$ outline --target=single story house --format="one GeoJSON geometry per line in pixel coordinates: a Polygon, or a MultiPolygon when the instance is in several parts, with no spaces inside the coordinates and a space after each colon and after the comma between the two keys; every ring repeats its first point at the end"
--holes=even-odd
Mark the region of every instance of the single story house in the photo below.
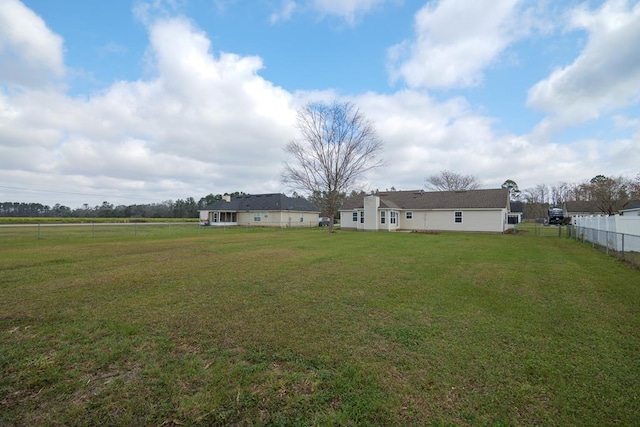
{"type": "MultiPolygon", "coordinates": [[[[599,215],[607,214],[598,203],[591,201],[566,201],[564,204],[566,215],[572,217],[582,216],[599,215]]],[[[626,200],[624,201],[618,201],[612,206],[614,213],[621,212],[639,203],[637,200],[626,200]]]]}
{"type": "Polygon", "coordinates": [[[510,211],[508,215],[508,224],[516,225],[522,222],[523,216],[524,203],[520,201],[510,201],[510,211]]]}
{"type": "Polygon", "coordinates": [[[346,199],[340,211],[341,229],[399,231],[399,230],[428,231],[501,232],[514,227],[507,222],[510,209],[508,188],[478,190],[425,192],[425,190],[380,192],[367,195],[363,194],[346,199]]]}
{"type": "Polygon", "coordinates": [[[620,215],[629,216],[640,216],[640,203],[634,203],[625,208],[620,210],[620,215]]]}
{"type": "Polygon", "coordinates": [[[318,226],[319,215],[320,211],[304,198],[290,197],[283,194],[275,193],[273,194],[243,195],[232,198],[226,195],[220,200],[199,210],[200,223],[204,225],[219,226],[233,226],[237,225],[281,227],[305,227],[318,226]]]}

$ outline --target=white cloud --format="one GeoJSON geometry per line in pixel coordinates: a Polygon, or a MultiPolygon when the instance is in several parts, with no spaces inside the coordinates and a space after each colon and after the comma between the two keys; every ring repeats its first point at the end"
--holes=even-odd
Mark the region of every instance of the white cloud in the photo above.
{"type": "Polygon", "coordinates": [[[350,24],[354,24],[358,17],[363,15],[376,7],[380,6],[389,1],[390,0],[310,0],[312,7],[318,12],[324,15],[335,16],[340,17],[350,24]]]}
{"type": "Polygon", "coordinates": [[[51,32],[43,20],[17,0],[2,0],[0,4],[0,82],[13,86],[28,87],[45,87],[57,83],[57,80],[64,76],[63,47],[63,41],[61,37],[51,32]]]}
{"type": "MultiPolygon", "coordinates": [[[[9,176],[19,169],[34,188],[46,187],[43,182],[53,182],[62,187],[78,181],[70,177],[84,177],[89,192],[111,192],[107,185],[136,182],[136,194],[142,196],[161,182],[171,182],[168,192],[181,190],[181,195],[206,194],[212,191],[276,191],[283,146],[291,137],[295,115],[291,94],[258,76],[263,61],[258,57],[245,57],[228,53],[213,54],[209,39],[186,19],[159,19],[149,27],[150,38],[149,55],[152,60],[155,77],[142,81],[121,81],[88,98],[72,98],[61,92],[31,90],[12,95],[0,94],[0,182],[11,182],[9,176]]],[[[131,187],[123,186],[121,192],[131,192],[131,187]]]]}
{"type": "Polygon", "coordinates": [[[526,33],[534,23],[527,11],[521,9],[521,0],[485,0],[479,1],[450,0],[428,2],[415,16],[415,38],[396,45],[389,49],[389,68],[392,81],[401,79],[411,88],[446,88],[476,86],[482,81],[483,71],[495,61],[507,46],[526,33]]]}
{"type": "Polygon", "coordinates": [[[542,135],[553,133],[566,126],[575,125],[598,118],[606,112],[640,102],[640,18],[640,2],[632,6],[625,0],[613,0],[607,2],[596,10],[588,10],[585,4],[569,13],[569,29],[581,29],[589,33],[588,42],[578,57],[568,66],[556,69],[550,76],[539,82],[529,90],[527,104],[550,115],[538,127],[536,132],[542,135]]]}
{"type": "MultiPolygon", "coordinates": [[[[445,169],[478,176],[484,186],[499,187],[506,179],[514,179],[523,189],[544,182],[551,184],[561,181],[582,181],[587,175],[600,173],[585,166],[585,141],[571,145],[548,144],[542,147],[525,137],[511,134],[497,134],[493,128],[493,119],[474,111],[464,98],[453,98],[443,102],[438,102],[424,93],[407,90],[388,95],[371,93],[354,98],[354,102],[361,106],[366,115],[373,120],[384,143],[388,167],[377,174],[373,182],[381,188],[417,189],[422,187],[427,176],[445,169]],[[543,177],[544,181],[538,182],[536,177],[543,177]]],[[[632,160],[628,159],[623,164],[630,167],[632,160]]]]}
{"type": "Polygon", "coordinates": [[[296,2],[292,0],[283,0],[280,10],[271,14],[270,19],[270,23],[274,24],[281,21],[285,21],[290,19],[297,6],[296,2]]]}

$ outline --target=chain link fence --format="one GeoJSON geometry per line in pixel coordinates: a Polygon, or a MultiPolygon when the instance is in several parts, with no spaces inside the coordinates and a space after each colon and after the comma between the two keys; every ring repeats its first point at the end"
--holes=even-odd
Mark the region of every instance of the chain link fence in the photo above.
{"type": "Polygon", "coordinates": [[[604,230],[580,226],[574,226],[570,225],[566,227],[566,236],[582,242],[589,243],[595,248],[599,249],[608,254],[628,262],[636,267],[640,268],[640,236],[638,235],[604,230]]]}
{"type": "Polygon", "coordinates": [[[94,238],[167,237],[178,237],[228,231],[233,230],[244,232],[269,229],[274,230],[281,230],[292,228],[319,228],[318,222],[296,223],[296,227],[291,227],[288,223],[272,224],[268,227],[245,223],[238,223],[231,226],[203,226],[196,222],[171,222],[125,223],[106,223],[96,222],[94,223],[45,223],[23,224],[0,224],[0,240],[7,240],[94,238]]]}

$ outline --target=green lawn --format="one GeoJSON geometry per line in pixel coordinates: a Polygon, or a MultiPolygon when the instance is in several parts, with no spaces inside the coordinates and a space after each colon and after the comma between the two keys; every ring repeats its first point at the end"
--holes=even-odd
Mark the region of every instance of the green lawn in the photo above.
{"type": "Polygon", "coordinates": [[[567,238],[538,237],[531,233],[511,235],[336,232],[332,236],[323,230],[189,229],[171,232],[96,237],[20,238],[16,235],[0,237],[0,425],[520,425],[636,425],[640,417],[640,272],[586,245],[567,238]]]}

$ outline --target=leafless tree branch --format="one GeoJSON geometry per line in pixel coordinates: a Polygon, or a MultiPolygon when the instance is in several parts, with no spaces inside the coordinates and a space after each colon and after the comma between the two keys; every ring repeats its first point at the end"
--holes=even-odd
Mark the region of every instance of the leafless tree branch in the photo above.
{"type": "Polygon", "coordinates": [[[306,191],[312,194],[325,194],[325,209],[331,218],[329,231],[333,231],[333,221],[339,207],[340,195],[352,189],[367,172],[382,165],[382,160],[377,157],[382,148],[382,143],[378,136],[372,123],[351,103],[334,103],[330,104],[320,103],[310,103],[298,111],[296,126],[300,132],[300,137],[289,142],[284,149],[290,156],[282,174],[282,181],[292,186],[306,191]]]}

